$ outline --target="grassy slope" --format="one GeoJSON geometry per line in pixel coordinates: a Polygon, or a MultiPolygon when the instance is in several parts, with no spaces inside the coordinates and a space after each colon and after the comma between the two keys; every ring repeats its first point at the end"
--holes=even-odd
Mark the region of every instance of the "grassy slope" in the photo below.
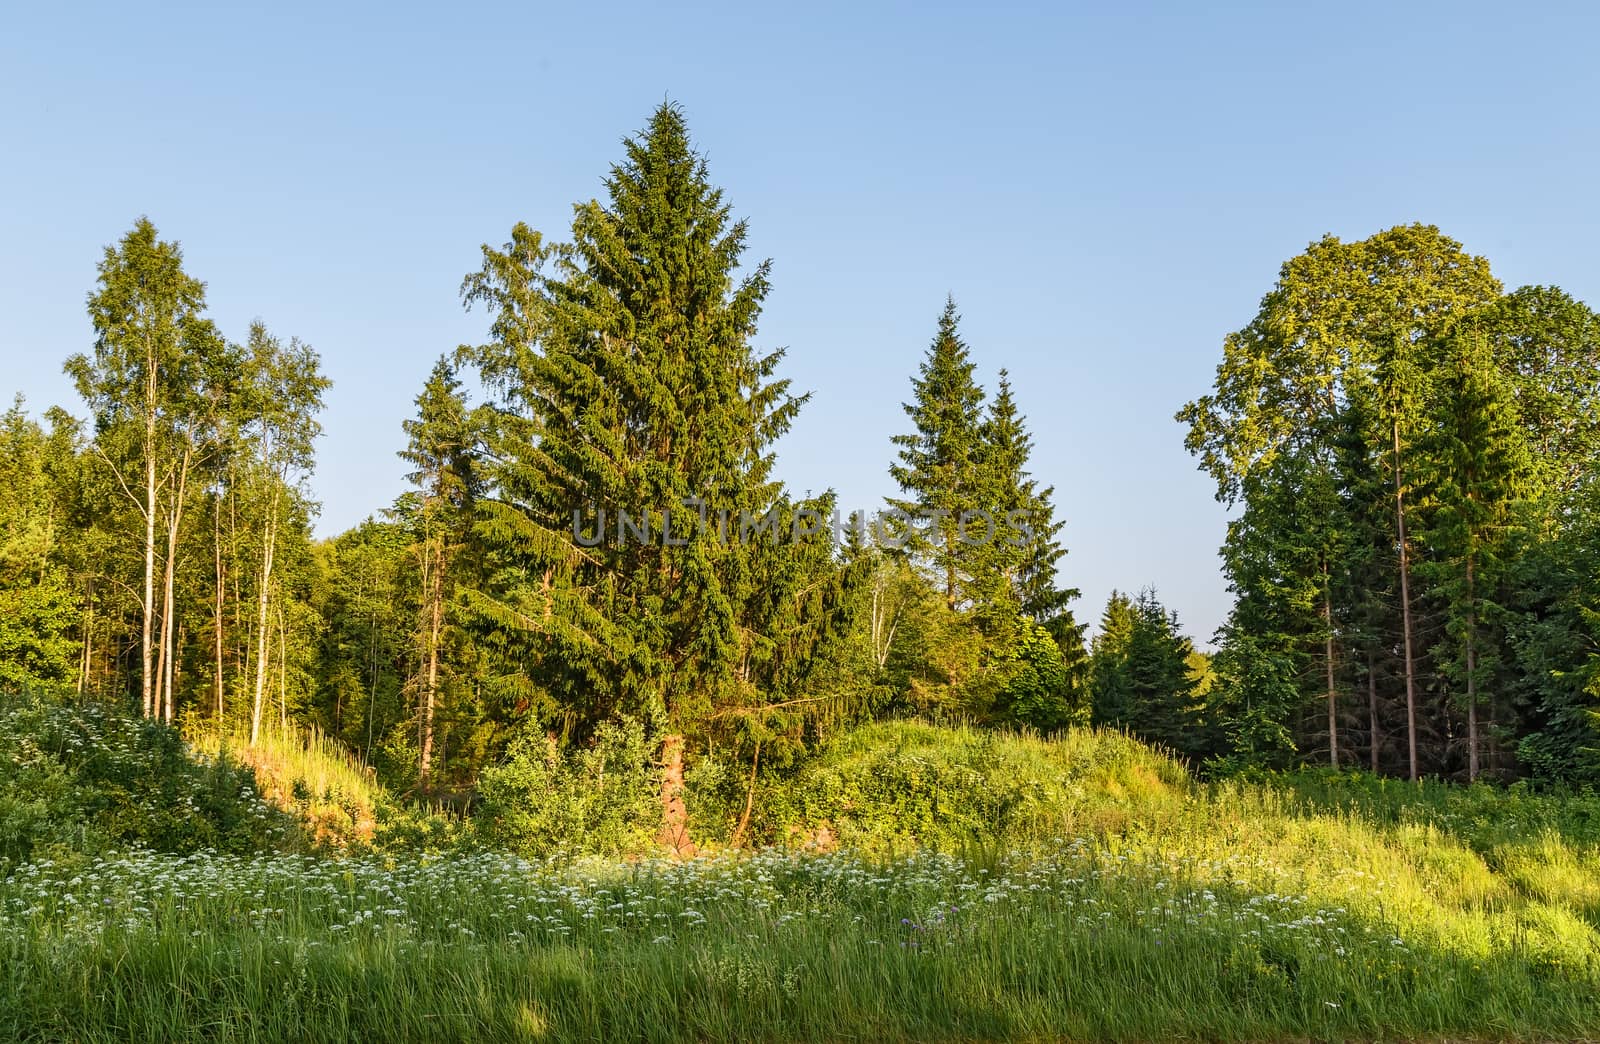
{"type": "Polygon", "coordinates": [[[1079,732],[1053,742],[909,725],[879,725],[839,740],[785,790],[761,794],[766,831],[802,841],[825,837],[874,854],[724,856],[687,863],[539,867],[492,855],[421,861],[141,857],[70,869],[35,865],[0,887],[0,1038],[78,1040],[925,1039],[1470,1037],[1501,1039],[1600,1036],[1600,801],[1307,774],[1252,784],[1197,785],[1172,763],[1119,736],[1079,732]]]}
{"type": "Polygon", "coordinates": [[[294,814],[313,842],[328,849],[368,845],[374,840],[381,811],[394,803],[376,778],[371,768],[334,741],[314,731],[285,734],[270,730],[263,732],[253,746],[240,734],[201,733],[191,738],[191,745],[204,756],[215,757],[222,751],[254,772],[261,795],[278,807],[294,814]]]}

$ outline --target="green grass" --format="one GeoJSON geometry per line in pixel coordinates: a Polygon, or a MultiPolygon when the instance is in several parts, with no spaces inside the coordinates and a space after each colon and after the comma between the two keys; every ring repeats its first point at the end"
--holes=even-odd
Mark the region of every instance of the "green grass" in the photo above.
{"type": "Polygon", "coordinates": [[[188,738],[192,749],[203,757],[215,758],[222,754],[253,771],[261,795],[276,806],[295,815],[312,843],[328,848],[363,847],[373,843],[382,814],[396,804],[377,780],[373,770],[335,741],[314,730],[268,728],[251,745],[246,734],[197,730],[188,738]]]}
{"type": "Polygon", "coordinates": [[[849,850],[728,852],[689,861],[531,863],[502,854],[305,856],[136,853],[21,864],[0,885],[0,1039],[93,1041],[750,1040],[1550,1039],[1600,1036],[1600,810],[1595,797],[1425,785],[1316,773],[1207,785],[1124,737],[1083,731],[1053,741],[888,724],[841,738],[780,792],[762,790],[766,829],[800,845],[830,835],[849,850]]]}

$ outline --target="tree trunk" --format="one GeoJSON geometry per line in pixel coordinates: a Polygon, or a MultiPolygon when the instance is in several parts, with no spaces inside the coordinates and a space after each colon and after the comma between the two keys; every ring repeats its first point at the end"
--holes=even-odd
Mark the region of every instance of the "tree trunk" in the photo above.
{"type": "Polygon", "coordinates": [[[267,677],[268,607],[276,535],[278,502],[275,490],[271,501],[270,514],[265,528],[262,569],[259,584],[257,624],[256,672],[249,743],[254,746],[259,736],[267,677]]]}
{"type": "Polygon", "coordinates": [[[214,605],[214,690],[217,728],[222,733],[225,724],[224,695],[224,607],[225,579],[221,541],[221,500],[220,491],[214,499],[213,522],[215,596],[214,605]]]}
{"type": "Polygon", "coordinates": [[[184,634],[181,622],[178,627],[176,639],[169,662],[170,666],[166,687],[167,697],[165,719],[169,725],[173,722],[175,714],[175,693],[181,680],[182,662],[181,658],[184,645],[184,634]]]}
{"type": "Polygon", "coordinates": [[[749,823],[753,807],[753,798],[757,777],[761,747],[761,741],[757,740],[754,750],[752,767],[747,787],[746,802],[731,842],[731,847],[738,848],[741,844],[749,823]]]}
{"type": "Polygon", "coordinates": [[[364,759],[370,761],[374,735],[373,733],[374,725],[376,692],[378,681],[378,656],[377,639],[378,635],[376,613],[370,615],[369,628],[369,651],[368,664],[369,668],[368,691],[369,699],[366,720],[367,732],[364,759]]]}
{"type": "Polygon", "coordinates": [[[1334,642],[1330,591],[1326,563],[1324,563],[1324,597],[1323,614],[1325,629],[1325,656],[1327,715],[1330,750],[1330,765],[1337,770],[1339,763],[1337,710],[1337,697],[1335,679],[1334,642]]]}
{"type": "Polygon", "coordinates": [[[662,748],[662,775],[660,793],[662,812],[662,824],[659,842],[678,855],[692,855],[694,847],[688,836],[687,811],[684,799],[684,736],[677,734],[664,736],[662,748]]]}
{"type": "Polygon", "coordinates": [[[144,579],[142,610],[141,655],[141,694],[143,715],[149,718],[153,712],[153,668],[152,657],[156,531],[155,533],[156,481],[155,438],[155,415],[152,401],[147,423],[146,460],[144,579]]]}
{"type": "Polygon", "coordinates": [[[175,618],[175,573],[178,544],[186,495],[186,485],[192,457],[192,449],[186,447],[180,467],[168,521],[167,550],[163,573],[163,613],[160,660],[162,667],[157,696],[161,715],[169,723],[173,720],[175,699],[173,688],[175,673],[175,650],[173,645],[177,628],[175,618]]]}
{"type": "Polygon", "coordinates": [[[1409,562],[1405,522],[1399,422],[1397,417],[1392,424],[1393,442],[1396,521],[1399,553],[1399,570],[1406,692],[1408,754],[1408,771],[1410,781],[1417,782],[1420,778],[1419,770],[1416,713],[1416,691],[1412,617],[1409,593],[1409,562]]]}
{"type": "Polygon", "coordinates": [[[1468,554],[1466,564],[1467,595],[1469,604],[1466,643],[1469,782],[1477,780],[1480,770],[1477,705],[1477,682],[1475,579],[1473,554],[1468,554]]]}
{"type": "Polygon", "coordinates": [[[428,581],[429,617],[427,648],[427,672],[423,697],[422,736],[420,759],[420,779],[425,784],[429,778],[434,740],[434,716],[437,690],[443,585],[443,559],[442,548],[432,548],[429,553],[433,560],[428,581]]]}
{"type": "Polygon", "coordinates": [[[286,628],[283,601],[280,597],[278,608],[278,623],[280,642],[279,685],[280,707],[280,734],[287,735],[286,690],[286,628]]]}
{"type": "Polygon", "coordinates": [[[1376,775],[1380,770],[1380,734],[1375,657],[1369,652],[1367,658],[1368,668],[1369,754],[1371,771],[1376,775]]]}
{"type": "Polygon", "coordinates": [[[93,580],[86,582],[85,616],[84,621],[84,647],[76,691],[81,696],[87,687],[92,664],[93,651],[94,612],[93,580]]]}
{"type": "Polygon", "coordinates": [[[154,684],[152,716],[158,717],[162,715],[164,703],[164,690],[168,667],[167,656],[170,643],[171,609],[167,601],[171,590],[166,576],[170,570],[171,557],[169,553],[163,568],[162,589],[162,608],[159,631],[156,637],[156,648],[154,670],[154,684]]]}

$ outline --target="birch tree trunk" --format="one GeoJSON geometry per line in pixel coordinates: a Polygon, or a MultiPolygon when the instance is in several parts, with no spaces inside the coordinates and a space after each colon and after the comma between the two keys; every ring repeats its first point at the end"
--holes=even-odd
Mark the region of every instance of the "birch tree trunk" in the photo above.
{"type": "Polygon", "coordinates": [[[249,742],[253,746],[258,741],[267,679],[268,663],[268,618],[269,598],[277,527],[278,493],[274,488],[264,538],[262,567],[259,583],[257,626],[256,671],[249,742]]]}

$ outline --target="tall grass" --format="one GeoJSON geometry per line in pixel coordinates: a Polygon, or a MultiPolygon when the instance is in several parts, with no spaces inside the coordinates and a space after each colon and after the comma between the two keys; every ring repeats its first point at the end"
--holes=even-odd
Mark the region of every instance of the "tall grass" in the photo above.
{"type": "Polygon", "coordinates": [[[66,879],[46,865],[15,877],[1,891],[0,1033],[11,1039],[131,1040],[884,1040],[1425,1037],[1572,1037],[1600,1029],[1592,951],[1545,951],[1512,936],[1476,950],[1430,933],[1412,910],[1368,902],[1327,905],[1306,894],[1225,883],[1252,867],[1114,853],[1085,839],[990,863],[926,854],[881,863],[843,854],[727,856],[685,862],[555,868],[492,855],[428,862],[142,857],[104,862],[66,879]]]}
{"type": "MultiPolygon", "coordinates": [[[[684,860],[531,862],[503,854],[399,855],[350,843],[343,857],[136,853],[20,864],[0,886],[0,1040],[374,1040],[948,1040],[1396,1038],[1553,1039],[1600,1035],[1600,803],[1592,796],[1407,784],[1319,772],[1204,785],[1161,756],[1117,734],[1080,732],[1049,740],[895,723],[841,737],[797,776],[763,785],[764,831],[791,845],[684,860]]],[[[257,745],[258,778],[283,781],[295,802],[385,801],[358,766],[306,739],[257,745]]]]}
{"type": "Polygon", "coordinates": [[[252,744],[246,733],[234,731],[223,733],[202,728],[188,729],[188,742],[201,756],[216,757],[222,753],[253,771],[262,797],[296,816],[312,841],[325,847],[363,846],[372,843],[385,807],[394,804],[370,768],[338,742],[317,730],[292,726],[286,729],[264,729],[252,744]]]}

